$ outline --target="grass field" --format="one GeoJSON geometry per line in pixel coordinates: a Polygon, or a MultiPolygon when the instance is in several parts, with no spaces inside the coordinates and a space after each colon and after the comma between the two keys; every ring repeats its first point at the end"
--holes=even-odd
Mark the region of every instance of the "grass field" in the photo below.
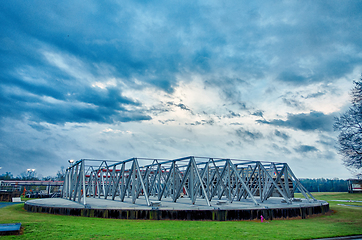
{"type": "Polygon", "coordinates": [[[0,209],[0,223],[10,223],[21,222],[24,227],[24,234],[19,236],[6,236],[1,238],[6,239],[307,239],[362,234],[362,207],[352,207],[340,206],[336,204],[362,205],[358,203],[350,203],[330,201],[331,200],[362,200],[362,194],[334,193],[312,193],[317,199],[326,200],[330,203],[330,207],[333,212],[332,214],[305,219],[289,220],[275,220],[262,223],[255,221],[234,221],[226,222],[204,221],[175,221],[129,220],[107,219],[54,215],[42,213],[34,213],[26,212],[23,208],[23,204],[19,204],[6,207],[0,209]]]}

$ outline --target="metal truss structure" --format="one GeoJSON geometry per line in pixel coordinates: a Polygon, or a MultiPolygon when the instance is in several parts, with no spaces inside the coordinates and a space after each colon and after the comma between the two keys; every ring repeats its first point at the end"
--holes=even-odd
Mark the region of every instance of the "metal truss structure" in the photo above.
{"type": "Polygon", "coordinates": [[[295,189],[298,189],[308,201],[317,200],[303,186],[286,163],[251,161],[232,159],[220,159],[191,156],[173,160],[166,160],[139,158],[134,158],[122,161],[117,161],[82,159],[67,169],[62,195],[63,198],[86,204],[87,197],[110,199],[123,202],[126,196],[132,199],[132,203],[136,202],[138,198],[144,197],[148,206],[152,204],[151,198],[161,201],[165,198],[171,198],[175,202],[181,197],[190,199],[190,204],[195,204],[197,199],[203,199],[210,207],[212,200],[226,198],[230,203],[234,201],[242,201],[249,198],[256,206],[273,196],[281,196],[286,203],[293,203],[295,189]]]}

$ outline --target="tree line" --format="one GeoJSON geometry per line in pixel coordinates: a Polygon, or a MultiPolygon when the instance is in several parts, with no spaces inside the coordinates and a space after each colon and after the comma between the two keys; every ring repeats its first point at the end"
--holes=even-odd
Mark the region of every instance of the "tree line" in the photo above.
{"type": "Polygon", "coordinates": [[[41,180],[46,181],[63,181],[65,176],[65,169],[66,168],[62,167],[61,168],[57,173],[55,176],[53,176],[39,177],[36,172],[37,171],[30,171],[22,172],[21,174],[17,176],[12,176],[14,175],[10,172],[6,172],[5,174],[0,175],[0,180],[20,180],[25,181],[23,180],[37,181],[41,180]]]}
{"type": "Polygon", "coordinates": [[[347,192],[348,190],[348,182],[349,181],[336,178],[337,179],[327,179],[323,178],[313,179],[305,178],[307,179],[298,179],[301,183],[308,191],[313,192],[347,192]]]}
{"type": "MultiPolygon", "coordinates": [[[[301,183],[308,191],[313,192],[348,192],[348,181],[341,179],[334,178],[336,179],[328,179],[322,178],[312,179],[307,178],[303,179],[298,179],[301,183]]],[[[58,172],[56,176],[50,177],[51,176],[40,178],[42,179],[38,178],[35,172],[29,173],[25,172],[16,177],[13,176],[9,171],[4,174],[0,175],[0,180],[55,180],[60,181],[64,180],[65,172],[63,167],[58,172]]]]}

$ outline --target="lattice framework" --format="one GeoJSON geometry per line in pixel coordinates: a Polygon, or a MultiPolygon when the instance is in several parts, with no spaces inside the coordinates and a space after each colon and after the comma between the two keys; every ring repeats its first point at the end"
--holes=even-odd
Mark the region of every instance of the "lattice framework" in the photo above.
{"type": "Polygon", "coordinates": [[[282,163],[258,161],[251,161],[232,159],[220,159],[189,156],[184,158],[169,160],[134,158],[122,161],[118,161],[83,159],[75,163],[67,169],[65,181],[62,194],[63,198],[81,202],[85,205],[87,197],[110,199],[123,202],[129,196],[134,204],[139,197],[144,197],[148,206],[151,206],[150,196],[161,201],[165,198],[171,198],[175,202],[181,197],[189,197],[191,204],[195,204],[197,199],[202,199],[211,207],[211,200],[226,198],[230,203],[248,198],[252,200],[255,205],[259,205],[258,201],[263,202],[274,195],[279,195],[288,203],[292,203],[296,188],[300,191],[306,199],[317,201],[312,195],[300,182],[286,163],[282,163]]]}

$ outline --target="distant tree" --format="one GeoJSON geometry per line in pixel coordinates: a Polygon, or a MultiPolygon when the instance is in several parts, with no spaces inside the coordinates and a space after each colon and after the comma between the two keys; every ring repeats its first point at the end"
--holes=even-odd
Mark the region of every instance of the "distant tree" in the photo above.
{"type": "Polygon", "coordinates": [[[346,180],[338,179],[339,178],[331,179],[326,179],[322,178],[314,179],[310,179],[306,178],[308,179],[299,179],[302,184],[308,191],[313,192],[347,192],[348,190],[348,185],[346,180]]]}
{"type": "Polygon", "coordinates": [[[0,180],[12,180],[13,178],[13,174],[12,176],[11,172],[7,172],[4,174],[0,175],[0,180]]]}
{"type": "Polygon", "coordinates": [[[59,181],[64,181],[65,177],[65,167],[63,166],[61,166],[61,168],[57,173],[56,179],[59,181]]]}
{"type": "Polygon", "coordinates": [[[344,113],[335,119],[334,129],[340,131],[338,138],[339,148],[339,152],[343,157],[344,165],[356,175],[359,176],[361,175],[362,165],[362,78],[358,81],[354,81],[354,87],[351,92],[352,101],[352,106],[344,113]]]}
{"type": "Polygon", "coordinates": [[[34,170],[29,170],[25,172],[22,172],[18,178],[21,180],[39,180],[39,177],[38,179],[37,174],[35,170],[33,169],[34,170]]]}
{"type": "Polygon", "coordinates": [[[42,180],[45,181],[51,181],[55,180],[55,177],[50,176],[49,176],[42,177],[42,180]]]}

